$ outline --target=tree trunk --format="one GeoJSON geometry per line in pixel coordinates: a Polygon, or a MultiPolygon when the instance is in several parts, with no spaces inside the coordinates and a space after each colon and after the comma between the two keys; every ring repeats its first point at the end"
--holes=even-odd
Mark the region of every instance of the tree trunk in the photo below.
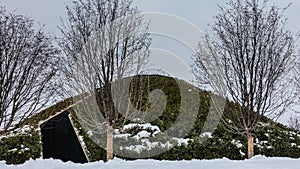
{"type": "Polygon", "coordinates": [[[253,142],[254,138],[252,136],[248,136],[247,140],[248,138],[248,159],[252,158],[254,155],[254,143],[253,142]]]}
{"type": "Polygon", "coordinates": [[[113,127],[109,126],[108,125],[107,132],[107,144],[106,148],[107,154],[106,152],[107,156],[106,161],[110,161],[109,160],[113,159],[113,131],[114,133],[113,127]]]}

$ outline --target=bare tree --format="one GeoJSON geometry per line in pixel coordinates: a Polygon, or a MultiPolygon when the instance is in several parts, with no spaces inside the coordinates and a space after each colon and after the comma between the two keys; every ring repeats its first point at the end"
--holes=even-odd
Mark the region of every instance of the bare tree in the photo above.
{"type": "Polygon", "coordinates": [[[300,90],[300,51],[299,51],[297,56],[295,69],[294,70],[295,74],[294,72],[295,82],[297,88],[296,91],[296,95],[298,95],[298,104],[300,104],[300,94],[299,96],[300,90]]]}
{"type": "Polygon", "coordinates": [[[48,36],[44,34],[42,30],[34,30],[33,25],[33,21],[23,16],[7,12],[4,7],[0,7],[0,134],[4,134],[13,125],[23,120],[43,108],[55,91],[55,81],[53,81],[57,71],[58,56],[59,52],[57,49],[52,46],[51,41],[48,36]]]}
{"type": "Polygon", "coordinates": [[[221,88],[224,93],[224,97],[234,102],[234,110],[224,114],[223,123],[228,130],[244,135],[248,140],[248,159],[254,155],[253,140],[253,135],[263,116],[267,116],[273,119],[277,118],[293,103],[294,99],[292,84],[290,80],[290,70],[293,68],[295,59],[294,50],[295,41],[292,33],[285,28],[287,20],[282,14],[287,8],[280,8],[276,6],[267,6],[269,0],[247,0],[243,1],[239,0],[231,0],[223,7],[219,6],[219,13],[215,17],[215,22],[212,28],[216,38],[210,42],[207,37],[205,45],[200,44],[195,59],[195,68],[202,68],[203,72],[195,71],[198,79],[212,78],[212,88],[221,88]]]}
{"type": "Polygon", "coordinates": [[[300,131],[300,116],[291,116],[288,122],[290,128],[291,128],[297,131],[300,131]]]}
{"type": "MultiPolygon", "coordinates": [[[[60,28],[63,35],[60,45],[66,56],[67,63],[65,65],[66,89],[72,92],[72,96],[80,95],[79,100],[87,99],[76,112],[84,126],[95,131],[105,130],[107,138],[106,140],[107,160],[113,159],[113,132],[118,123],[125,117],[119,114],[127,114],[121,111],[129,111],[120,109],[122,103],[116,103],[115,96],[122,96],[117,92],[122,92],[129,89],[128,82],[121,81],[122,78],[138,74],[142,67],[146,62],[149,54],[148,49],[151,42],[148,31],[148,24],[143,21],[143,17],[138,9],[132,6],[132,0],[81,0],[77,1],[73,1],[73,7],[67,7],[68,20],[60,28]]],[[[121,98],[117,98],[120,102],[121,98]]]]}

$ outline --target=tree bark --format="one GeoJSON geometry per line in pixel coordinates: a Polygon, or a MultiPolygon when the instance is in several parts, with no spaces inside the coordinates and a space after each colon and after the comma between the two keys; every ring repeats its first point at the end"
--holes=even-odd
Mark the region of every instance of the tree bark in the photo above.
{"type": "Polygon", "coordinates": [[[215,21],[212,27],[212,31],[214,36],[210,39],[208,35],[198,45],[198,49],[194,61],[195,62],[193,70],[196,80],[199,84],[199,87],[208,86],[219,96],[225,98],[229,98],[228,102],[233,108],[224,107],[226,111],[218,110],[216,112],[223,117],[221,121],[227,131],[244,135],[248,140],[248,159],[254,155],[253,140],[253,135],[257,130],[257,128],[263,120],[264,116],[276,121],[283,113],[295,104],[296,98],[293,91],[296,91],[294,83],[289,79],[295,74],[291,70],[296,67],[296,46],[297,39],[292,32],[286,29],[287,20],[283,13],[287,10],[276,5],[268,5],[268,0],[230,0],[227,4],[219,7],[219,13],[214,17],[215,21]],[[277,112],[271,114],[268,112],[277,112]]]}
{"type": "Polygon", "coordinates": [[[108,125],[107,132],[107,154],[106,152],[107,156],[106,161],[112,160],[113,158],[113,131],[114,133],[113,127],[109,126],[108,125]]]}
{"type": "Polygon", "coordinates": [[[252,136],[248,136],[247,140],[248,138],[248,159],[252,158],[254,155],[254,143],[253,142],[254,138],[252,136]]]}

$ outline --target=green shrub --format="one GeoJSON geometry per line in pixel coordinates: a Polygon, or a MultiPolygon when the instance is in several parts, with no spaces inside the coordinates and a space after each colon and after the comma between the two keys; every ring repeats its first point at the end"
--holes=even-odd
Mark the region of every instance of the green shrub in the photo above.
{"type": "Polygon", "coordinates": [[[28,132],[29,133],[25,135],[23,134],[19,135],[17,134],[13,136],[9,137],[5,137],[0,140],[0,161],[2,160],[6,161],[7,164],[21,164],[30,159],[36,159],[41,157],[41,147],[40,136],[39,132],[33,129],[32,130],[28,132]]]}
{"type": "MultiPolygon", "coordinates": [[[[207,159],[223,158],[224,157],[235,160],[245,159],[247,152],[247,139],[239,135],[227,132],[222,126],[218,126],[211,138],[208,138],[204,143],[199,142],[201,132],[209,110],[210,102],[209,92],[199,90],[199,111],[192,129],[190,131],[186,137],[192,139],[188,145],[175,146],[169,150],[161,154],[155,156],[150,158],[161,160],[174,160],[207,159]]],[[[17,125],[14,131],[27,125],[35,127],[25,133],[12,132],[11,136],[0,139],[0,160],[4,160],[9,164],[17,164],[24,163],[26,160],[40,158],[42,150],[40,131],[38,129],[40,121],[45,120],[56,113],[72,104],[72,99],[68,99],[48,108],[17,125]]],[[[255,155],[260,154],[268,156],[289,157],[300,158],[300,139],[299,134],[281,124],[272,122],[269,118],[264,117],[263,122],[270,125],[265,125],[260,127],[254,136],[255,140],[255,155]]],[[[144,88],[142,91],[161,89],[165,94],[167,98],[167,104],[163,113],[155,120],[150,123],[159,127],[162,132],[168,129],[175,121],[179,112],[181,95],[177,83],[173,78],[158,76],[140,76],[145,83],[147,78],[151,81],[150,85],[148,89],[144,88]]],[[[106,160],[106,151],[98,145],[89,137],[80,124],[74,112],[71,107],[72,121],[75,127],[83,139],[87,148],[88,154],[90,161],[106,160]]],[[[139,109],[144,110],[148,105],[147,92],[144,92],[143,100],[140,100],[141,103],[135,103],[139,109]]],[[[139,128],[134,128],[126,131],[133,135],[139,133],[139,128]]],[[[230,113],[233,109],[234,104],[228,103],[226,111],[230,113]]],[[[179,82],[185,84],[185,88],[195,88],[184,81],[179,82]]],[[[122,140],[115,140],[115,146],[121,145],[122,140]]],[[[128,154],[137,155],[137,152],[126,150],[128,154]]],[[[117,157],[128,160],[133,160],[135,159],[118,156],[117,157]]],[[[141,151],[140,155],[147,155],[148,151],[141,151]]],[[[177,131],[180,132],[180,127],[184,128],[187,124],[182,124],[177,131]]],[[[158,151],[158,146],[151,151],[158,151]]],[[[129,120],[125,124],[131,123],[129,120]]]]}

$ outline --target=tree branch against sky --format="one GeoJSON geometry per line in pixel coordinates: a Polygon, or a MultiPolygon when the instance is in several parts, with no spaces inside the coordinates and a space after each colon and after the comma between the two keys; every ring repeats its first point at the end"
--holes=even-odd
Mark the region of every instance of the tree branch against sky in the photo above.
{"type": "Polygon", "coordinates": [[[53,98],[56,88],[54,79],[58,70],[59,56],[58,58],[59,51],[53,47],[51,40],[41,29],[37,30],[34,29],[32,20],[21,15],[17,15],[13,13],[9,13],[2,7],[0,7],[0,134],[5,132],[13,125],[25,119],[42,109],[53,98]]]}
{"type": "MultiPolygon", "coordinates": [[[[147,11],[155,11],[159,5],[159,12],[169,12],[173,14],[183,16],[204,30],[208,20],[211,24],[211,17],[215,12],[215,5],[218,0],[206,1],[191,0],[188,4],[184,1],[150,0],[141,1],[121,0],[82,0],[66,2],[67,6],[67,16],[60,29],[54,30],[57,26],[56,22],[61,15],[54,1],[42,2],[35,0],[20,2],[20,0],[2,0],[5,4],[14,10],[25,12],[24,14],[42,18],[41,23],[47,25],[50,31],[63,36],[59,44],[65,55],[64,70],[65,90],[71,92],[70,96],[77,96],[74,100],[92,99],[84,106],[90,106],[82,112],[91,112],[80,119],[87,119],[86,123],[98,127],[106,126],[108,152],[107,159],[111,159],[113,152],[113,141],[112,132],[119,121],[124,120],[120,118],[120,111],[116,107],[122,103],[115,103],[115,97],[120,95],[111,92],[112,85],[125,77],[138,74],[147,59],[150,40],[147,28],[148,24],[144,22],[140,11],[132,5],[137,4],[147,11]],[[50,7],[54,10],[46,14],[50,7]],[[52,4],[48,6],[43,3],[52,4]],[[14,8],[16,4],[20,5],[14,8]]],[[[226,114],[224,124],[232,131],[245,135],[249,141],[249,157],[253,155],[253,135],[263,116],[278,118],[294,102],[293,97],[294,87],[289,75],[290,71],[295,64],[294,49],[295,41],[294,36],[287,28],[299,29],[297,0],[289,9],[293,9],[290,17],[295,18],[289,23],[283,15],[289,12],[276,6],[270,6],[266,5],[268,1],[250,0],[243,1],[237,0],[225,5],[221,5],[213,27],[216,37],[212,43],[208,38],[205,45],[199,44],[198,52],[194,59],[198,68],[205,68],[204,72],[210,80],[211,87],[220,90],[231,101],[236,103],[237,113],[226,114]]],[[[53,74],[46,74],[52,71],[48,68],[41,71],[43,64],[50,65],[50,60],[43,60],[35,64],[42,67],[35,69],[36,75],[26,68],[32,62],[20,57],[13,62],[17,65],[22,62],[22,69],[17,66],[12,66],[12,71],[18,69],[16,76],[12,75],[12,82],[26,83],[27,78],[14,78],[29,75],[33,81],[45,87],[40,88],[51,93],[50,86],[45,88],[47,80],[52,79],[53,74]],[[37,74],[41,72],[47,78],[43,79],[37,74]]],[[[39,50],[32,46],[39,47],[46,46],[49,55],[55,56],[57,51],[52,47],[49,38],[41,31],[37,31],[36,35],[32,32],[29,46],[33,49],[25,52],[39,50]],[[34,40],[44,39],[44,46],[34,40]]],[[[14,108],[16,99],[12,99],[11,105],[1,102],[3,108],[0,112],[2,126],[10,126],[16,113],[8,113],[22,109],[14,108]],[[13,117],[8,119],[9,114],[13,117]]],[[[36,109],[35,104],[40,101],[39,97],[25,97],[19,96],[15,93],[22,93],[22,89],[18,90],[1,90],[1,97],[7,99],[11,95],[27,99],[34,107],[27,106],[28,110],[36,109]]],[[[160,41],[161,45],[169,45],[174,50],[181,51],[178,47],[160,41]]],[[[295,83],[299,83],[299,69],[296,69],[295,83]]],[[[26,30],[26,25],[32,28],[36,26],[31,22],[27,25],[22,23],[24,27],[21,31],[26,30]]],[[[36,96],[41,96],[41,92],[33,92],[31,88],[25,88],[36,96]]],[[[22,119],[34,113],[26,110],[26,115],[18,119],[22,119]]],[[[164,64],[178,68],[178,65],[173,65],[168,62],[164,64]]],[[[2,77],[8,77],[5,73],[9,72],[1,71],[2,77]]],[[[2,59],[1,64],[11,65],[3,62],[11,59],[2,59]]],[[[2,88],[8,84],[4,78],[2,88]]],[[[277,0],[281,6],[285,0],[277,0]]],[[[198,78],[204,78],[198,71],[198,78]]],[[[53,69],[58,64],[49,66],[53,69]]],[[[123,88],[115,90],[122,92],[123,88]]],[[[37,89],[36,84],[32,87],[37,89]]],[[[296,94],[300,93],[298,88],[296,94]]],[[[128,109],[123,111],[128,113],[128,109]]]]}
{"type": "Polygon", "coordinates": [[[219,60],[218,65],[211,67],[202,64],[203,55],[201,43],[199,46],[199,52],[196,56],[196,67],[202,66],[207,69],[205,72],[221,72],[216,74],[221,79],[217,82],[222,82],[226,91],[226,98],[235,103],[236,107],[236,112],[224,113],[224,117],[223,124],[231,131],[242,134],[248,138],[248,157],[250,158],[254,155],[253,142],[253,134],[264,116],[267,116],[276,119],[281,116],[294,101],[294,86],[291,79],[291,71],[295,65],[295,35],[286,29],[287,20],[283,14],[287,8],[280,8],[274,5],[268,7],[268,1],[256,0],[248,0],[244,1],[238,0],[230,0],[228,4],[224,6],[219,6],[219,12],[215,17],[215,22],[212,28],[215,36],[215,38],[212,43],[207,39],[208,48],[204,49],[208,54],[211,60],[219,60]]]}
{"type": "MultiPolygon", "coordinates": [[[[147,31],[148,27],[147,23],[143,21],[143,17],[140,11],[136,7],[132,7],[132,0],[81,0],[73,2],[72,6],[67,6],[68,21],[64,22],[60,29],[63,36],[60,45],[66,56],[66,63],[64,68],[66,84],[66,89],[71,90],[73,96],[87,94],[89,98],[85,106],[85,111],[78,111],[77,114],[82,120],[87,120],[87,126],[92,127],[94,124],[94,129],[98,131],[102,128],[107,131],[107,161],[113,158],[113,130],[121,119],[120,114],[128,110],[117,110],[116,105],[112,91],[112,84],[119,83],[121,79],[138,74],[146,62],[149,55],[149,48],[151,40],[147,31]]],[[[125,86],[125,90],[129,90],[129,86],[125,86]]],[[[118,87],[124,87],[121,82],[118,87]]]]}

